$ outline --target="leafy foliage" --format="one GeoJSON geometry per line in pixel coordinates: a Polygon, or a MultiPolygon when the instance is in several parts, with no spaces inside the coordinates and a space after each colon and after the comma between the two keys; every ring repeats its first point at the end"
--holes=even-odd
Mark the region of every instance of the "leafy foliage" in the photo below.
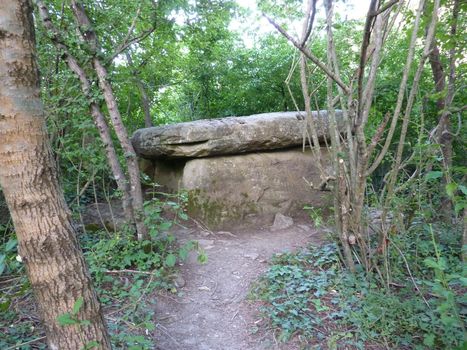
{"type": "MultiPolygon", "coordinates": [[[[177,273],[177,263],[186,259],[190,251],[198,250],[198,259],[202,264],[208,258],[195,241],[188,241],[181,246],[170,231],[176,223],[188,219],[184,210],[186,195],[167,195],[159,194],[145,204],[147,225],[150,229],[151,241],[136,241],[130,231],[123,230],[115,233],[111,236],[105,231],[83,234],[79,236],[83,250],[101,302],[112,310],[116,310],[109,324],[114,348],[135,349],[154,349],[153,339],[147,334],[155,329],[153,318],[154,301],[147,297],[157,289],[177,293],[177,288],[172,282],[177,273]]],[[[31,340],[40,339],[32,345],[43,348],[42,330],[35,320],[27,319],[17,307],[23,298],[31,305],[31,295],[29,285],[24,275],[23,264],[17,259],[16,240],[13,236],[1,245],[0,254],[3,273],[0,278],[17,279],[17,283],[11,285],[0,298],[1,324],[13,325],[2,330],[7,339],[0,338],[0,347],[5,348],[31,340]]],[[[86,326],[90,321],[80,319],[79,314],[83,301],[81,297],[76,300],[72,310],[59,316],[57,320],[61,326],[74,325],[80,327],[86,326]]],[[[96,344],[87,344],[90,350],[96,344]]],[[[25,344],[24,349],[32,348],[25,344]]]]}
{"type": "MultiPolygon", "coordinates": [[[[462,347],[464,343],[465,317],[460,308],[465,302],[466,281],[459,260],[451,255],[449,261],[440,253],[449,251],[449,247],[433,241],[426,247],[427,251],[417,256],[410,255],[411,267],[419,263],[421,270],[417,273],[416,282],[424,297],[417,293],[408,276],[401,274],[389,290],[378,284],[378,276],[352,275],[341,268],[339,254],[336,245],[328,244],[318,248],[312,247],[300,252],[276,255],[266,273],[258,282],[252,291],[253,298],[263,301],[262,311],[279,332],[279,339],[287,340],[294,336],[301,335],[301,339],[310,344],[316,341],[332,343],[335,348],[350,346],[363,349],[372,344],[379,344],[393,348],[440,349],[462,347]]],[[[394,256],[394,266],[402,266],[397,264],[398,256],[394,256]]]]}

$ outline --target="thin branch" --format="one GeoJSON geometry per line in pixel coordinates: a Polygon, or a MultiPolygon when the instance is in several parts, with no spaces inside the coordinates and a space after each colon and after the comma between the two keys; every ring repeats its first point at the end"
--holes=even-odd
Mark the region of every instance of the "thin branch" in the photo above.
{"type": "Polygon", "coordinates": [[[374,134],[370,144],[368,147],[368,154],[371,154],[374,150],[376,146],[381,138],[383,134],[386,129],[387,124],[391,116],[389,112],[385,114],[385,116],[383,121],[378,128],[375,134],[374,134]]]}
{"type": "Polygon", "coordinates": [[[316,65],[333,80],[341,87],[346,94],[350,94],[350,90],[348,86],[338,77],[323,63],[315,56],[306,47],[302,47],[300,43],[290,35],[278,24],[271,18],[265,14],[262,14],[278,31],[298,49],[309,59],[316,65]]]}
{"type": "Polygon", "coordinates": [[[405,66],[403,72],[403,74],[399,89],[396,107],[393,114],[390,127],[383,148],[376,158],[373,163],[366,172],[365,176],[370,176],[380,164],[387,152],[392,141],[399,116],[401,111],[404,98],[410,70],[413,62],[416,43],[418,30],[419,29],[421,14],[425,4],[425,0],[420,0],[420,1],[416,16],[409,46],[409,50],[405,66]]]}
{"type": "Polygon", "coordinates": [[[106,270],[105,273],[112,274],[126,274],[124,273],[137,274],[154,275],[158,275],[154,272],[151,272],[138,270],[124,269],[120,270],[106,270]]]}
{"type": "Polygon", "coordinates": [[[423,72],[425,63],[429,55],[432,45],[435,33],[435,30],[437,22],[437,14],[440,2],[440,0],[435,0],[434,2],[430,25],[425,38],[425,44],[423,54],[414,77],[411,90],[408,99],[405,112],[404,111],[402,126],[397,150],[395,163],[387,189],[387,200],[391,197],[393,188],[395,184],[402,158],[404,147],[410,116],[420,80],[423,72]]]}
{"type": "Polygon", "coordinates": [[[417,284],[411,272],[410,267],[407,260],[405,256],[401,250],[392,240],[388,238],[388,240],[396,249],[397,250],[404,261],[407,271],[414,286],[417,291],[420,295],[424,302],[428,307],[430,310],[431,308],[428,302],[422,293],[417,284]]]}
{"type": "Polygon", "coordinates": [[[401,0],[393,0],[386,4],[376,11],[371,13],[371,16],[375,17],[384,12],[400,1],[401,0]]]}
{"type": "Polygon", "coordinates": [[[128,42],[131,35],[136,25],[137,20],[141,12],[141,5],[139,5],[137,9],[136,13],[128,30],[127,33],[122,41],[122,44],[119,45],[119,47],[125,46],[123,45],[128,42]]]}
{"type": "Polygon", "coordinates": [[[115,58],[129,47],[135,43],[142,41],[155,31],[156,27],[154,25],[153,27],[143,32],[139,35],[129,40],[124,44],[123,44],[116,49],[116,50],[108,60],[110,62],[114,60],[115,58]]]}
{"type": "Polygon", "coordinates": [[[368,47],[370,42],[371,33],[371,29],[373,25],[375,17],[371,15],[375,10],[378,0],[371,0],[370,6],[368,12],[364,29],[364,33],[363,38],[360,55],[360,59],[358,71],[358,79],[357,77],[358,84],[357,89],[358,101],[357,126],[362,122],[362,107],[363,80],[363,76],[364,78],[366,60],[368,47]]]}
{"type": "Polygon", "coordinates": [[[377,16],[374,25],[374,35],[372,55],[372,59],[370,67],[370,71],[368,76],[366,85],[363,91],[363,95],[358,96],[361,98],[358,103],[360,115],[359,114],[360,122],[364,125],[367,123],[374,91],[378,69],[381,59],[381,54],[383,46],[384,37],[383,32],[383,28],[387,23],[388,17],[384,18],[384,16],[377,16]]]}
{"type": "Polygon", "coordinates": [[[301,47],[305,47],[307,41],[311,33],[313,26],[316,13],[316,4],[317,0],[309,0],[308,9],[307,13],[308,13],[307,19],[306,21],[307,25],[306,30],[303,34],[302,38],[301,47]]]}
{"type": "Polygon", "coordinates": [[[31,344],[36,342],[41,341],[46,339],[46,336],[41,336],[43,337],[36,338],[26,342],[9,347],[4,349],[4,350],[8,350],[17,349],[21,348],[26,345],[31,344]]]}

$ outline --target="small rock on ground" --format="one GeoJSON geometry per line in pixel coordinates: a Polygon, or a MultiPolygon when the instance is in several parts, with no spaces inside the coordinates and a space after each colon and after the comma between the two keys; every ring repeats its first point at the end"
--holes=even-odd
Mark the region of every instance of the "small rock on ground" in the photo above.
{"type": "Polygon", "coordinates": [[[274,231],[276,231],[284,229],[291,227],[294,223],[293,219],[280,213],[277,213],[274,218],[274,222],[271,228],[274,231]]]}

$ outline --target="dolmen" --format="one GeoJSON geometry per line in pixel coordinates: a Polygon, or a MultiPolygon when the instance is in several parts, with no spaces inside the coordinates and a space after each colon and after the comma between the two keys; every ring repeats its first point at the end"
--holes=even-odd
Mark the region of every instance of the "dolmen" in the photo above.
{"type": "MultiPolygon", "coordinates": [[[[188,213],[211,229],[224,229],[252,224],[271,224],[277,213],[293,217],[304,215],[303,206],[318,208],[328,207],[330,203],[329,192],[321,192],[309,184],[320,184],[320,171],[309,147],[304,147],[308,142],[305,112],[277,112],[247,116],[193,121],[137,130],[132,137],[132,143],[141,161],[142,170],[157,183],[164,186],[166,190],[174,192],[185,189],[188,194],[188,213]]],[[[320,142],[324,143],[328,140],[329,119],[326,111],[314,111],[312,114],[320,142]]],[[[336,111],[337,127],[342,129],[342,112],[336,111]]],[[[321,159],[328,159],[326,147],[321,147],[321,159]]]]}

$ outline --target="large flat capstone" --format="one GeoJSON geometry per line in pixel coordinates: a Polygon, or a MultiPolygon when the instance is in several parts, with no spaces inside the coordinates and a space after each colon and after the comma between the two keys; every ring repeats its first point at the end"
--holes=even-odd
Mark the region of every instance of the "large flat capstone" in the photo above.
{"type": "MultiPolygon", "coordinates": [[[[306,112],[278,112],[260,114],[244,117],[231,117],[218,119],[200,120],[163,126],[141,129],[135,132],[132,141],[134,147],[139,156],[150,159],[165,158],[192,158],[253,152],[281,149],[302,145],[306,121],[303,117],[306,112]]],[[[311,113],[321,142],[328,134],[329,119],[327,111],[315,111],[311,113]]],[[[336,111],[337,126],[342,131],[342,111],[336,111]]]]}

